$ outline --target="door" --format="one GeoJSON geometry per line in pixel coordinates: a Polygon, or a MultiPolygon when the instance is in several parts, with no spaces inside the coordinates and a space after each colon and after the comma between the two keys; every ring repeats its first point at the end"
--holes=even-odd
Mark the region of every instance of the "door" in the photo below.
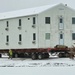
{"type": "Polygon", "coordinates": [[[60,45],[64,45],[64,36],[63,35],[65,34],[61,33],[59,35],[59,43],[60,45]]]}

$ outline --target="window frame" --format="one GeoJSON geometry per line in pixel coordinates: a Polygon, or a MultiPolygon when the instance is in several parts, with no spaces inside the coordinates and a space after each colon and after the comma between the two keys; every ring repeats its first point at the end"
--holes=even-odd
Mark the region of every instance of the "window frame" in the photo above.
{"type": "Polygon", "coordinates": [[[20,18],[19,20],[19,26],[23,25],[22,24],[22,20],[20,18]]]}
{"type": "Polygon", "coordinates": [[[22,36],[23,35],[19,34],[19,41],[22,41],[22,36]]]}
{"type": "Polygon", "coordinates": [[[33,40],[36,40],[36,33],[33,33],[33,40]]]}
{"type": "Polygon", "coordinates": [[[63,18],[60,18],[60,23],[63,23],[63,18]]]}
{"type": "Polygon", "coordinates": [[[61,32],[60,37],[60,39],[63,39],[63,34],[61,32]]]}
{"type": "Polygon", "coordinates": [[[6,21],[6,27],[9,27],[9,21],[6,21]]]}
{"type": "Polygon", "coordinates": [[[72,24],[75,24],[75,17],[72,17],[72,24]]]}
{"type": "Polygon", "coordinates": [[[50,24],[51,22],[51,18],[49,17],[45,17],[45,24],[50,24]]]}
{"type": "Polygon", "coordinates": [[[50,33],[45,33],[45,38],[46,40],[50,40],[50,33]]]}
{"type": "Polygon", "coordinates": [[[59,18],[59,30],[63,30],[64,28],[64,19],[61,15],[59,18]]]}
{"type": "Polygon", "coordinates": [[[9,42],[9,35],[6,35],[6,42],[9,42]]]}
{"type": "Polygon", "coordinates": [[[72,33],[72,40],[75,40],[75,33],[72,33]]]}
{"type": "Polygon", "coordinates": [[[33,24],[36,24],[36,17],[33,17],[33,24]]]}

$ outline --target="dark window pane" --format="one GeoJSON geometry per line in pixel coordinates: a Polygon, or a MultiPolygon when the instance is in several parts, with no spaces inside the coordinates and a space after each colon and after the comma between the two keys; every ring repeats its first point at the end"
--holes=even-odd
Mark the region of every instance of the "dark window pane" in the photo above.
{"type": "Polygon", "coordinates": [[[72,18],[72,24],[75,24],[75,18],[72,18]]]}
{"type": "Polygon", "coordinates": [[[33,17],[33,24],[35,24],[35,17],[33,17]]]}
{"type": "Polygon", "coordinates": [[[46,24],[50,24],[50,17],[45,17],[45,22],[46,24]]]}
{"type": "Polygon", "coordinates": [[[63,23],[63,19],[61,17],[60,22],[61,23],[63,23]]]}
{"type": "Polygon", "coordinates": [[[19,26],[21,26],[21,19],[19,19],[19,26]]]}
{"type": "Polygon", "coordinates": [[[63,39],[63,34],[60,34],[60,39],[63,39]]]}
{"type": "Polygon", "coordinates": [[[20,33],[19,36],[19,41],[22,41],[22,37],[20,33]]]}
{"type": "Polygon", "coordinates": [[[37,34],[33,33],[33,40],[36,40],[36,35],[37,34]]]}
{"type": "Polygon", "coordinates": [[[72,33],[72,40],[75,40],[75,33],[72,33]]]}
{"type": "Polygon", "coordinates": [[[6,42],[9,42],[9,36],[7,34],[6,38],[6,42]]]}
{"type": "Polygon", "coordinates": [[[7,20],[6,24],[8,28],[9,26],[9,22],[7,20]]]}

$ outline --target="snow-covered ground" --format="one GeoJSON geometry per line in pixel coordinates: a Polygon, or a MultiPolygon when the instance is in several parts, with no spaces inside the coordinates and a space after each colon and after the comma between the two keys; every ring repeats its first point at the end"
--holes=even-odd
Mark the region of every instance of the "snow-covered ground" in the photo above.
{"type": "Polygon", "coordinates": [[[4,58],[0,58],[0,75],[75,75],[75,58],[74,60],[67,58],[63,58],[53,57],[48,58],[50,59],[38,60],[33,60],[29,58],[14,58],[11,60],[12,59],[8,59],[8,57],[2,57],[4,58]]]}

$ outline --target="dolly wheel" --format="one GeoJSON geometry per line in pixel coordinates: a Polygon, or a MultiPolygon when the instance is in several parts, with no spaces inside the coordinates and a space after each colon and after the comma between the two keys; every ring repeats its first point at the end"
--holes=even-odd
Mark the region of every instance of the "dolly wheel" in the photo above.
{"type": "Polygon", "coordinates": [[[15,54],[15,58],[18,58],[18,54],[15,54]]]}
{"type": "Polygon", "coordinates": [[[40,59],[40,61],[43,57],[43,55],[42,54],[38,54],[38,59],[40,59]]]}
{"type": "Polygon", "coordinates": [[[32,54],[32,60],[35,60],[36,58],[36,54],[32,54]]]}

